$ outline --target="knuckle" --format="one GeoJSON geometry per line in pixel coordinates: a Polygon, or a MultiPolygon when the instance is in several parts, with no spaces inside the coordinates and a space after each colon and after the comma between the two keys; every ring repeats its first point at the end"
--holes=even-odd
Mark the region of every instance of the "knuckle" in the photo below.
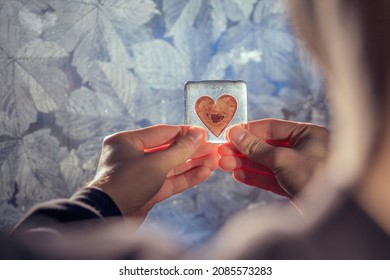
{"type": "Polygon", "coordinates": [[[112,134],[105,137],[104,136],[103,142],[103,146],[109,146],[113,145],[113,144],[118,142],[118,137],[117,132],[116,134],[112,134]]]}
{"type": "Polygon", "coordinates": [[[112,134],[105,137],[103,141],[103,146],[108,146],[113,147],[123,145],[128,145],[138,150],[142,150],[143,152],[143,143],[139,137],[125,132],[118,132],[113,134],[112,134]]]}
{"type": "Polygon", "coordinates": [[[116,132],[116,133],[109,135],[104,138],[103,143],[105,145],[115,145],[120,143],[124,141],[125,137],[125,136],[123,132],[116,132]]]}
{"type": "Polygon", "coordinates": [[[319,126],[317,129],[317,133],[319,138],[321,139],[328,140],[329,138],[329,132],[326,127],[319,126]]]}
{"type": "Polygon", "coordinates": [[[123,137],[125,138],[127,143],[132,147],[139,151],[143,152],[144,150],[144,144],[143,142],[138,136],[134,135],[128,135],[127,137],[123,137]]]}
{"type": "Polygon", "coordinates": [[[175,142],[171,145],[171,149],[175,149],[177,150],[184,155],[189,156],[192,154],[192,150],[189,144],[185,141],[180,140],[175,142]]]}
{"type": "Polygon", "coordinates": [[[260,152],[262,148],[262,144],[260,140],[259,139],[244,137],[242,140],[243,148],[244,146],[244,154],[250,158],[256,157],[256,155],[260,152]]]}

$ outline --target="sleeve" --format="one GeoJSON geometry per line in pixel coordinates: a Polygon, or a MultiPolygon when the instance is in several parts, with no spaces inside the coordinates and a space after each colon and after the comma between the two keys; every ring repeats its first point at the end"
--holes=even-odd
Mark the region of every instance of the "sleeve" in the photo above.
{"type": "Polygon", "coordinates": [[[104,192],[97,188],[91,187],[79,189],[70,199],[59,199],[53,200],[39,204],[32,208],[25,216],[15,227],[11,234],[21,233],[38,228],[42,228],[55,229],[59,226],[72,222],[80,222],[94,219],[100,220],[104,222],[107,217],[121,217],[122,215],[120,211],[112,199],[104,192]]]}

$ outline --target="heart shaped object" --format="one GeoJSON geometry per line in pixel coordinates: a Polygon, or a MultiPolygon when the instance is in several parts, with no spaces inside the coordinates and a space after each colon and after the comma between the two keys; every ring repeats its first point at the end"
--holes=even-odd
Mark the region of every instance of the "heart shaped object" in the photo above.
{"type": "Polygon", "coordinates": [[[195,104],[195,111],[200,119],[210,131],[212,133],[218,138],[222,132],[228,125],[232,119],[237,109],[237,102],[235,98],[230,95],[226,94],[221,96],[220,96],[216,102],[209,96],[203,96],[198,99],[195,104]]]}

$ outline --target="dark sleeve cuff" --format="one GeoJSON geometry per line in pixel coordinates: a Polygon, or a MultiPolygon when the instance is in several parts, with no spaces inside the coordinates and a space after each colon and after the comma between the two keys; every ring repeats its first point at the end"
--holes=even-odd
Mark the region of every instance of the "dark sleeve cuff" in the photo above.
{"type": "Polygon", "coordinates": [[[111,197],[101,190],[97,188],[93,187],[87,187],[79,190],[71,197],[71,201],[76,201],[89,206],[96,210],[102,217],[113,217],[122,216],[121,212],[111,197]]]}
{"type": "Polygon", "coordinates": [[[25,232],[32,229],[41,227],[50,228],[55,228],[65,223],[78,222],[96,219],[103,220],[107,217],[122,216],[120,211],[112,199],[105,192],[93,187],[79,189],[70,199],[61,199],[53,200],[41,203],[33,207],[15,227],[12,233],[25,232]]]}

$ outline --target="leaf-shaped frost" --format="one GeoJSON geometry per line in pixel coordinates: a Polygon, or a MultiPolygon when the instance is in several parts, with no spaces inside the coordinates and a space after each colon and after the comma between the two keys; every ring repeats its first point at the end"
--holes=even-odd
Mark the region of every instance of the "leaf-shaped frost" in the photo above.
{"type": "Polygon", "coordinates": [[[224,12],[223,7],[222,0],[218,0],[214,1],[211,1],[210,4],[212,8],[211,15],[212,20],[213,24],[213,41],[217,40],[224,31],[226,30],[227,26],[227,18],[224,12]]]}
{"type": "MultiPolygon", "coordinates": [[[[1,135],[0,138],[0,183],[2,187],[0,189],[0,201],[4,202],[7,200],[11,199],[13,192],[13,188],[15,184],[15,180],[17,167],[17,159],[16,155],[21,141],[18,139],[12,138],[6,135],[1,135]]],[[[4,212],[1,216],[3,217],[4,212]]]]}
{"type": "Polygon", "coordinates": [[[272,0],[262,0],[257,3],[257,4],[254,10],[253,15],[253,21],[257,24],[261,23],[261,21],[269,15],[274,14],[285,14],[286,12],[286,7],[285,3],[282,2],[284,1],[276,0],[278,1],[272,0]]]}
{"type": "MultiPolygon", "coordinates": [[[[66,185],[69,190],[73,191],[77,188],[80,187],[81,182],[83,182],[88,179],[88,178],[90,174],[86,174],[84,170],[81,165],[82,165],[75,150],[71,150],[71,151],[60,163],[60,169],[66,185]]],[[[98,150],[96,150],[96,154],[98,154],[98,150]]]]}
{"type": "Polygon", "coordinates": [[[32,203],[34,203],[56,197],[61,197],[69,195],[68,191],[60,186],[64,186],[64,182],[60,172],[58,155],[59,147],[58,141],[54,137],[50,136],[50,130],[45,129],[26,135],[23,139],[23,143],[19,146],[17,163],[18,161],[16,181],[19,186],[23,186],[17,196],[18,202],[23,205],[30,207],[32,203]]]}
{"type": "Polygon", "coordinates": [[[60,112],[56,114],[57,122],[63,129],[63,132],[72,139],[78,141],[85,141],[93,137],[101,135],[101,136],[112,133],[121,129],[116,128],[120,126],[119,119],[116,124],[113,119],[108,117],[106,118],[98,117],[90,115],[75,115],[64,112],[60,112]]]}
{"type": "Polygon", "coordinates": [[[68,55],[64,48],[60,47],[57,43],[44,41],[40,39],[37,39],[26,44],[17,51],[16,56],[19,59],[31,59],[38,58],[36,59],[55,58],[63,58],[68,55]]]}
{"type": "Polygon", "coordinates": [[[114,22],[127,22],[128,28],[135,29],[149,21],[155,14],[158,14],[158,10],[156,8],[156,4],[151,0],[106,0],[101,2],[101,5],[105,14],[106,14],[108,18],[114,22]]]}
{"type": "Polygon", "coordinates": [[[22,68],[22,67],[18,66],[16,68],[20,75],[21,79],[27,87],[29,92],[30,93],[36,107],[39,111],[47,113],[54,110],[58,109],[57,105],[53,99],[48,95],[40,84],[28,73],[22,68]]]}
{"type": "Polygon", "coordinates": [[[266,72],[270,79],[277,81],[288,80],[294,80],[292,77],[298,73],[294,71],[290,71],[291,67],[296,59],[296,55],[294,51],[296,47],[296,43],[293,38],[292,35],[282,31],[265,28],[258,36],[261,36],[262,41],[261,42],[263,52],[264,62],[266,72]]]}
{"type": "MultiPolygon", "coordinates": [[[[297,57],[294,51],[297,45],[293,39],[292,35],[284,31],[277,29],[273,29],[266,25],[268,21],[264,21],[265,26],[256,26],[250,23],[239,24],[229,29],[223,36],[220,43],[220,52],[232,54],[233,62],[233,67],[234,73],[240,72],[240,69],[246,65],[245,61],[258,63],[257,68],[263,67],[264,71],[263,76],[271,81],[285,81],[295,79],[296,71],[290,71],[292,65],[296,61],[297,57]],[[232,40],[237,43],[231,44],[232,40]]],[[[281,15],[268,16],[268,19],[279,18],[279,21],[283,21],[286,18],[281,15]]],[[[240,76],[244,79],[248,79],[244,76],[240,76]]]]}
{"type": "Polygon", "coordinates": [[[188,2],[182,11],[180,15],[166,35],[167,36],[175,36],[175,34],[183,34],[182,29],[184,29],[188,26],[193,26],[201,7],[203,1],[195,0],[189,0],[188,2]]]}
{"type": "Polygon", "coordinates": [[[29,40],[33,37],[30,31],[23,29],[18,19],[22,21],[24,8],[15,1],[7,1],[0,11],[0,46],[2,60],[0,57],[0,84],[2,97],[0,101],[0,108],[6,111],[8,115],[20,132],[20,134],[25,131],[36,118],[37,110],[44,112],[48,112],[58,108],[56,102],[63,102],[63,98],[55,100],[50,93],[51,91],[58,96],[64,96],[67,81],[62,73],[57,69],[53,69],[49,65],[58,66],[58,59],[63,60],[67,55],[63,48],[52,42],[44,42],[40,39],[29,40]],[[56,86],[54,91],[49,87],[47,91],[42,85],[51,84],[47,81],[57,81],[52,83],[56,86]],[[50,69],[45,73],[52,74],[53,78],[48,75],[39,75],[43,65],[45,69],[50,69]],[[7,37],[4,41],[2,37],[4,33],[7,37]],[[36,77],[42,77],[38,81],[36,77]],[[58,85],[61,80],[61,86],[58,85]]]}
{"type": "MultiPolygon", "coordinates": [[[[0,62],[3,60],[8,59],[8,57],[5,52],[1,49],[0,50],[0,62]]],[[[1,67],[0,70],[2,69],[1,67]]]]}
{"type": "MultiPolygon", "coordinates": [[[[56,25],[46,30],[43,35],[45,40],[57,42],[59,45],[64,46],[67,51],[72,51],[77,44],[82,40],[86,32],[88,33],[96,28],[96,20],[94,23],[94,18],[89,16],[96,10],[96,6],[81,2],[76,2],[60,1],[56,0],[51,3],[52,8],[56,11],[58,19],[56,25]]],[[[90,46],[91,49],[93,46],[90,46]]]]}
{"type": "Polygon", "coordinates": [[[37,36],[39,36],[42,32],[44,25],[44,24],[41,18],[36,14],[32,12],[25,8],[19,11],[19,20],[24,29],[27,30],[33,34],[37,36]]]}
{"type": "Polygon", "coordinates": [[[109,104],[112,97],[106,95],[102,93],[98,94],[82,86],[81,88],[73,92],[69,98],[67,103],[63,112],[59,112],[59,114],[68,113],[76,115],[87,115],[99,117],[104,116],[108,113],[112,116],[115,116],[115,111],[111,110],[113,106],[110,107],[109,104]]]}
{"type": "MultiPolygon", "coordinates": [[[[21,210],[16,208],[11,204],[13,200],[8,200],[4,201],[6,203],[0,203],[0,213],[2,213],[0,223],[0,227],[4,233],[5,232],[11,231],[14,226],[16,221],[20,220],[22,216],[21,210]]],[[[0,190],[0,195],[2,196],[3,192],[2,194],[0,190]]]]}
{"type": "Polygon", "coordinates": [[[82,87],[71,94],[68,104],[64,105],[65,110],[56,112],[56,122],[62,129],[65,135],[78,142],[85,141],[97,136],[103,137],[108,134],[122,130],[131,128],[132,119],[128,114],[127,110],[122,101],[115,95],[109,95],[102,93],[97,93],[82,87]]]}
{"type": "Polygon", "coordinates": [[[14,80],[14,83],[22,83],[28,91],[34,103],[30,105],[30,108],[34,104],[37,110],[47,113],[58,109],[58,103],[61,104],[64,102],[64,97],[68,81],[67,80],[63,73],[56,68],[47,65],[58,66],[62,63],[67,56],[67,54],[64,49],[53,42],[45,42],[38,39],[28,43],[19,49],[16,54],[17,62],[15,66],[16,77],[21,80],[14,80]],[[49,85],[46,90],[43,85],[49,85]]]}
{"type": "Polygon", "coordinates": [[[9,117],[4,111],[0,111],[0,186],[2,186],[1,190],[0,201],[10,199],[13,191],[12,188],[15,184],[15,180],[17,165],[17,160],[16,156],[18,149],[18,147],[21,143],[21,139],[18,135],[18,131],[14,121],[12,121],[9,117]]]}
{"type": "Polygon", "coordinates": [[[18,63],[29,75],[33,77],[36,83],[40,84],[41,87],[45,88],[46,94],[53,95],[57,102],[63,103],[65,101],[61,97],[63,98],[65,93],[68,89],[68,81],[63,72],[60,68],[64,65],[68,58],[68,54],[65,49],[54,42],[49,42],[38,39],[28,43],[19,49],[16,55],[18,63]]]}
{"type": "Polygon", "coordinates": [[[94,173],[96,171],[96,167],[98,163],[103,137],[95,137],[90,139],[84,143],[80,145],[76,152],[83,170],[85,170],[87,177],[91,177],[94,173]]]}
{"type": "Polygon", "coordinates": [[[88,84],[93,90],[107,94],[114,94],[113,88],[110,84],[105,74],[99,66],[99,62],[110,62],[125,68],[132,68],[132,63],[127,51],[126,46],[132,44],[131,40],[145,37],[147,32],[142,32],[147,28],[142,26],[154,16],[157,12],[155,3],[150,0],[140,0],[122,1],[118,0],[102,1],[94,1],[75,2],[54,1],[50,5],[57,11],[58,19],[58,24],[44,33],[44,38],[58,43],[64,46],[67,50],[73,54],[72,66],[76,67],[78,74],[81,76],[83,84],[88,84]]]}
{"type": "Polygon", "coordinates": [[[162,4],[162,10],[164,18],[165,25],[167,30],[171,30],[172,27],[175,23],[179,17],[187,3],[186,1],[180,0],[164,0],[162,4]]]}
{"type": "MultiPolygon", "coordinates": [[[[187,79],[200,79],[200,77],[204,72],[206,66],[205,61],[208,61],[212,55],[211,31],[207,31],[207,28],[203,26],[198,29],[192,26],[188,26],[182,29],[177,29],[177,32],[183,32],[181,33],[176,33],[173,39],[174,45],[179,52],[190,59],[190,64],[191,66],[187,73],[192,75],[187,77],[187,79]],[[204,32],[200,32],[199,30],[205,30],[204,32]]],[[[204,24],[212,23],[210,21],[204,24]]]]}
{"type": "Polygon", "coordinates": [[[0,110],[0,138],[2,135],[6,135],[13,138],[17,138],[19,135],[18,131],[10,118],[5,111],[0,110]]]}
{"type": "Polygon", "coordinates": [[[214,33],[214,22],[211,15],[212,11],[211,7],[208,1],[188,1],[186,5],[182,10],[172,27],[167,29],[166,36],[173,38],[173,44],[181,54],[182,53],[190,59],[190,64],[191,66],[187,73],[192,75],[186,78],[188,79],[199,79],[203,73],[206,65],[205,62],[209,60],[213,53],[212,46],[214,42],[213,31],[214,33]]]}
{"type": "MultiPolygon", "coordinates": [[[[11,191],[9,187],[13,185],[15,176],[16,164],[15,154],[17,150],[17,148],[21,141],[17,138],[5,133],[8,133],[2,129],[0,129],[0,183],[3,190],[3,195],[0,197],[4,199],[9,197],[11,191]]],[[[2,119],[1,116],[2,112],[0,112],[0,121],[2,122],[6,119],[2,119]]]]}
{"type": "Polygon", "coordinates": [[[252,12],[253,7],[254,3],[258,0],[248,0],[244,1],[238,0],[223,0],[225,14],[231,21],[235,21],[236,22],[248,20],[252,12]]]}
{"type": "Polygon", "coordinates": [[[23,29],[19,21],[19,17],[18,15],[21,10],[23,10],[23,6],[17,1],[5,1],[0,7],[0,49],[9,57],[13,57],[19,48],[29,41],[33,38],[35,34],[30,34],[27,30],[23,29]]]}
{"type": "MultiPolygon", "coordinates": [[[[167,99],[159,102],[154,101],[154,105],[148,105],[144,107],[142,112],[138,112],[137,117],[140,121],[147,120],[150,124],[148,125],[155,124],[160,124],[160,123],[176,125],[181,124],[184,118],[183,111],[177,109],[183,107],[183,102],[179,99],[175,99],[171,100],[167,99]]],[[[142,122],[139,123],[142,125],[142,122]]]]}
{"type": "Polygon", "coordinates": [[[189,0],[187,4],[184,8],[179,17],[176,21],[175,23],[165,36],[170,37],[180,36],[180,35],[185,33],[185,31],[189,26],[193,26],[200,10],[203,1],[195,0],[189,0]]]}
{"type": "Polygon", "coordinates": [[[189,62],[189,57],[181,53],[171,45],[165,41],[161,40],[155,40],[133,45],[133,49],[135,62],[134,69],[143,82],[147,83],[152,87],[163,89],[175,89],[182,88],[184,83],[188,80],[190,67],[189,62]]]}
{"type": "Polygon", "coordinates": [[[28,89],[24,83],[21,75],[20,67],[16,62],[10,62],[6,68],[1,71],[0,80],[0,87],[1,91],[0,106],[1,110],[5,112],[6,115],[18,132],[20,136],[24,131],[28,129],[29,125],[36,120],[37,111],[28,89]]]}
{"type": "Polygon", "coordinates": [[[222,53],[214,55],[208,64],[206,69],[202,75],[201,78],[203,80],[221,80],[225,79],[225,75],[227,68],[233,64],[233,60],[231,55],[228,53],[222,53]]]}
{"type": "Polygon", "coordinates": [[[99,63],[100,67],[110,81],[112,86],[120,99],[121,99],[125,107],[127,108],[130,115],[133,110],[133,95],[135,94],[137,86],[137,82],[134,76],[129,72],[127,68],[111,63],[104,63],[99,63]]]}
{"type": "Polygon", "coordinates": [[[102,35],[104,36],[105,44],[111,62],[119,66],[126,68],[132,67],[132,64],[122,40],[119,36],[115,29],[109,22],[107,18],[102,18],[102,20],[105,24],[105,31],[102,35]]]}

